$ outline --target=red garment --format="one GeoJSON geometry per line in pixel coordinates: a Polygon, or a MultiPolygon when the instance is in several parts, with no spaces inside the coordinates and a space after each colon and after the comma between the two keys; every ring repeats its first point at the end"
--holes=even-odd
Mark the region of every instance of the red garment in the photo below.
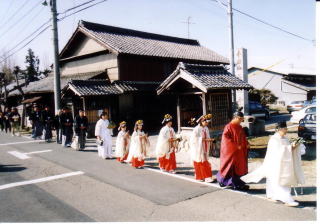
{"type": "Polygon", "coordinates": [[[171,152],[173,153],[170,153],[170,155],[169,159],[166,159],[166,156],[161,157],[157,160],[159,160],[159,166],[160,168],[165,170],[168,171],[175,170],[176,168],[176,163],[175,152],[171,152]]]}
{"type": "Polygon", "coordinates": [[[198,180],[202,180],[206,178],[211,178],[212,176],[211,164],[207,161],[201,162],[195,162],[194,160],[195,175],[195,179],[198,180]]]}
{"type": "Polygon", "coordinates": [[[244,175],[248,173],[248,163],[247,159],[248,155],[247,142],[246,135],[241,125],[237,124],[233,124],[231,122],[225,126],[222,136],[221,146],[220,159],[220,171],[221,175],[225,178],[235,176],[240,176],[244,175]],[[239,151],[238,146],[242,146],[239,151]]]}
{"type": "Polygon", "coordinates": [[[144,160],[140,160],[136,157],[133,157],[132,160],[132,166],[135,167],[140,167],[144,165],[144,160]]]}
{"type": "Polygon", "coordinates": [[[117,157],[117,161],[121,162],[125,162],[123,161],[126,160],[128,156],[128,152],[124,157],[120,158],[122,157],[117,157]]]}

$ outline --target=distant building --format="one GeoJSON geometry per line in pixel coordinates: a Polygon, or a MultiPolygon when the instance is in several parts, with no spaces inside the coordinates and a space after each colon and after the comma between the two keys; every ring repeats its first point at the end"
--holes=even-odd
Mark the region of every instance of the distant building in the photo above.
{"type": "Polygon", "coordinates": [[[248,83],[252,85],[255,89],[268,89],[279,98],[277,101],[279,104],[286,105],[293,101],[297,101],[310,100],[316,95],[316,75],[306,74],[297,74],[291,73],[287,74],[255,67],[248,68],[248,83]]]}

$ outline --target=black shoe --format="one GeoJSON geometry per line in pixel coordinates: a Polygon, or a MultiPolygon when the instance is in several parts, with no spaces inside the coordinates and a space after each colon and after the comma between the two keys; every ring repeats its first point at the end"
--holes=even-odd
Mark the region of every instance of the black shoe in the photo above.
{"type": "Polygon", "coordinates": [[[219,183],[220,188],[221,187],[225,187],[227,185],[222,184],[224,183],[219,183]]]}
{"type": "Polygon", "coordinates": [[[247,185],[241,185],[243,186],[239,186],[233,187],[233,190],[244,191],[248,191],[250,187],[247,185]]]}

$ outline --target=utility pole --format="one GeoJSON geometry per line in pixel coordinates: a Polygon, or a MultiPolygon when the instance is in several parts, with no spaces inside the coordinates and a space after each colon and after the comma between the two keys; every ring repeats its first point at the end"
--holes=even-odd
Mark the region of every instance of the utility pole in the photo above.
{"type": "MultiPolygon", "coordinates": [[[[50,4],[52,16],[52,22],[53,38],[54,58],[54,66],[53,70],[54,72],[54,95],[55,111],[56,115],[61,108],[61,92],[60,75],[59,56],[58,37],[57,18],[56,0],[50,0],[50,4]]],[[[42,3],[44,6],[48,5],[46,1],[42,3]]]]}
{"type": "MultiPolygon", "coordinates": [[[[229,27],[228,25],[229,30],[230,46],[230,73],[233,75],[235,75],[234,60],[234,45],[233,28],[233,19],[232,4],[232,0],[228,0],[228,13],[229,27]]],[[[236,90],[234,90],[232,94],[232,100],[234,104],[236,101],[236,90]]]]}

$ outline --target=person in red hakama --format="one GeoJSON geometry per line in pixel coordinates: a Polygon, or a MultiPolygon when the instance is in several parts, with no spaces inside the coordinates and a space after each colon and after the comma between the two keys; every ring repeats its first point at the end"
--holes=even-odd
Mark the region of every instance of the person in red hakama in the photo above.
{"type": "Polygon", "coordinates": [[[126,122],[124,121],[122,121],[119,126],[118,130],[119,130],[116,141],[116,148],[115,153],[118,161],[122,163],[124,163],[124,160],[126,160],[128,155],[129,150],[130,138],[129,132],[126,129],[126,122]]]}
{"type": "Polygon", "coordinates": [[[191,159],[193,163],[195,170],[195,179],[199,181],[213,182],[212,175],[212,171],[210,162],[208,161],[209,155],[210,143],[214,140],[210,138],[208,124],[211,120],[212,116],[211,114],[207,114],[200,117],[198,120],[199,125],[194,128],[190,140],[190,145],[191,159]]]}
{"type": "Polygon", "coordinates": [[[138,168],[143,168],[144,164],[144,158],[146,157],[148,148],[150,145],[149,141],[147,136],[142,129],[143,125],[143,121],[142,120],[138,120],[135,125],[133,135],[132,133],[130,152],[132,149],[132,157],[131,162],[133,167],[138,168]]]}
{"type": "Polygon", "coordinates": [[[156,152],[157,158],[159,162],[159,166],[161,171],[167,171],[165,172],[175,173],[176,165],[176,160],[175,153],[176,149],[175,144],[176,139],[175,138],[175,133],[173,128],[172,127],[172,116],[168,114],[166,114],[163,121],[162,122],[165,126],[161,128],[158,138],[156,148],[156,152]]]}
{"type": "Polygon", "coordinates": [[[243,128],[240,124],[244,121],[244,116],[242,112],[239,111],[234,114],[233,118],[230,123],[225,126],[222,136],[221,144],[220,159],[220,170],[216,176],[219,183],[221,187],[227,186],[231,186],[235,190],[248,190],[249,186],[239,178],[248,173],[248,153],[249,145],[247,141],[245,132],[243,128]]]}

